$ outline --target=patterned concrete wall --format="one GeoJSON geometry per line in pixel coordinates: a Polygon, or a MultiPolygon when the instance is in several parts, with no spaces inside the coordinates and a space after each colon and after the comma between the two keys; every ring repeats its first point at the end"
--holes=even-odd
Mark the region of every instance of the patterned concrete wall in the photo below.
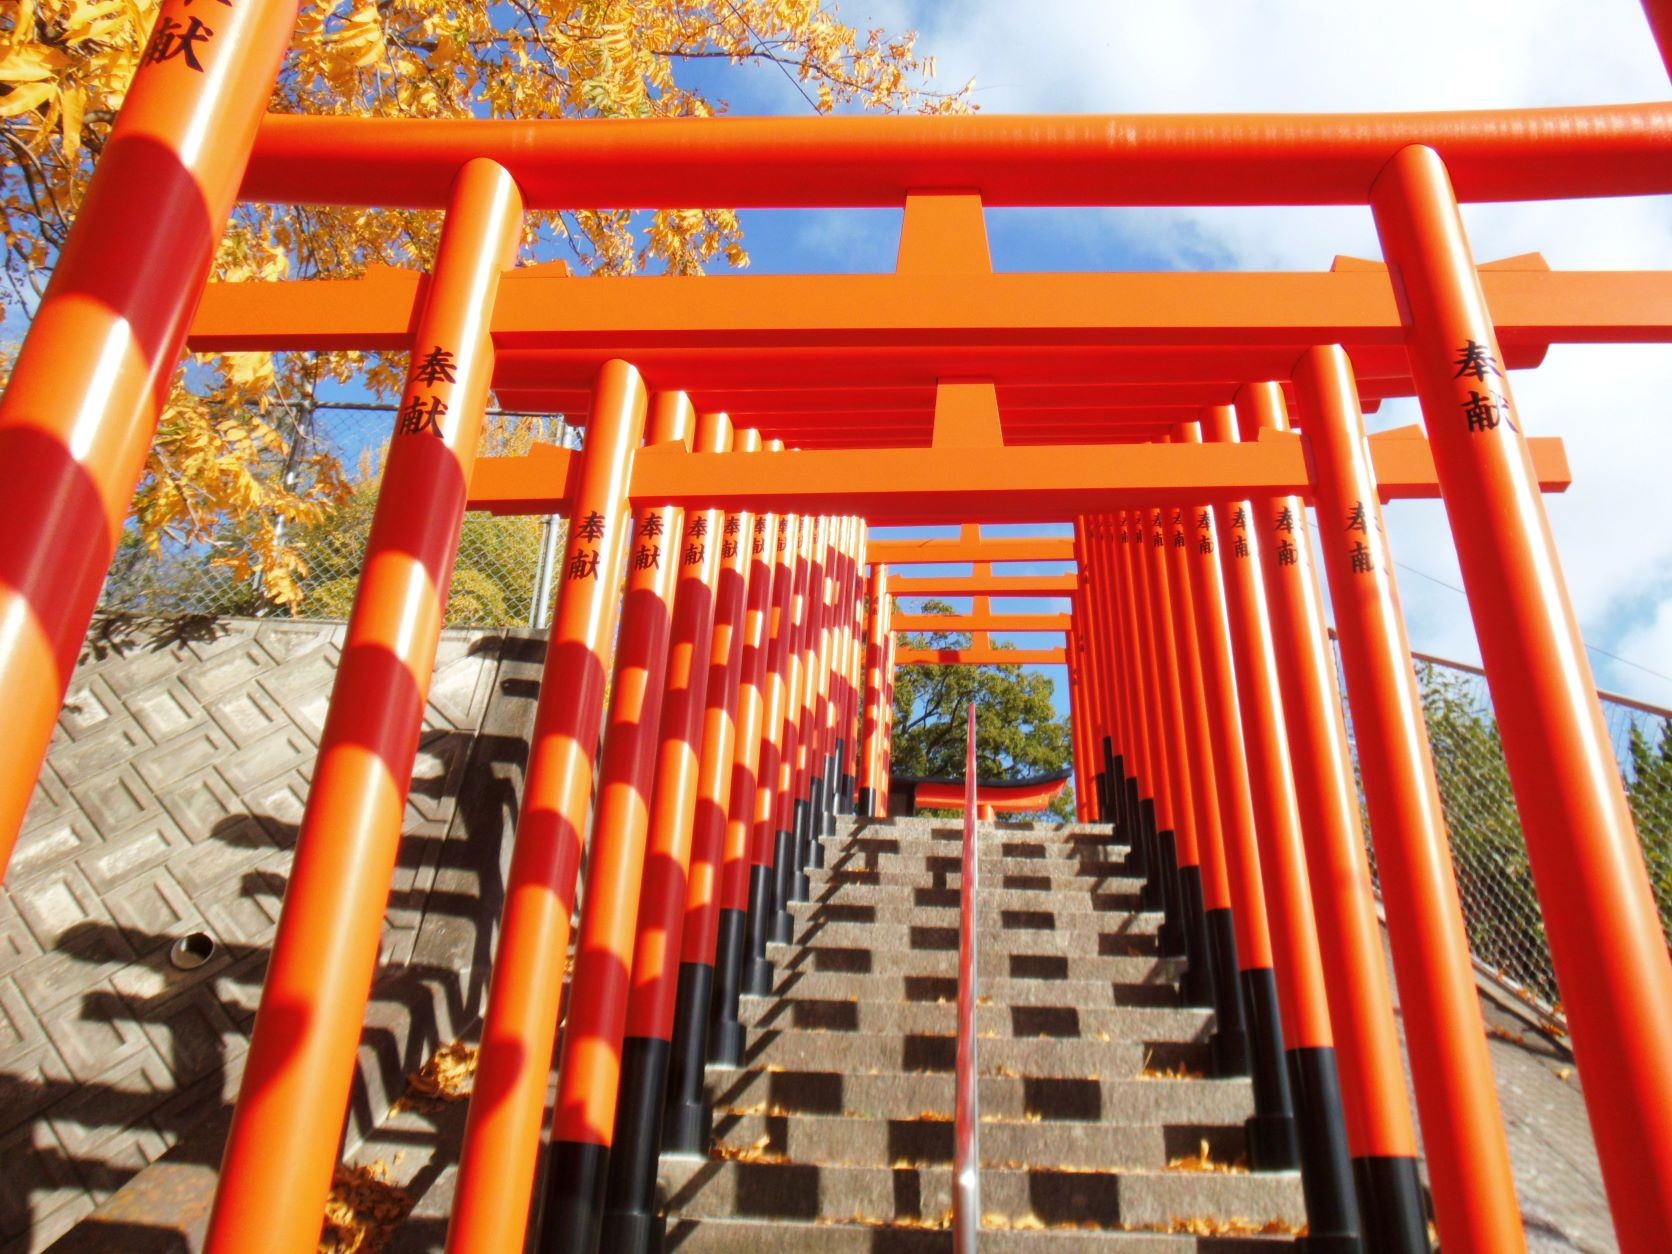
{"type": "MultiPolygon", "coordinates": [[[[144,626],[110,621],[97,627],[80,665],[0,900],[0,1241],[3,1253],[43,1248],[160,1156],[212,1171],[238,1080],[340,648],[342,625],[252,620],[186,620],[144,626]],[[178,971],[167,958],[175,938],[203,930],[217,943],[213,959],[193,971],[178,971]]],[[[538,676],[539,642],[508,633],[448,632],[443,640],[420,749],[348,1134],[351,1143],[382,1116],[410,1068],[473,1019],[483,989],[494,918],[538,676]]],[[[100,1248],[137,1248],[138,1242],[108,1229],[100,1248]]]]}

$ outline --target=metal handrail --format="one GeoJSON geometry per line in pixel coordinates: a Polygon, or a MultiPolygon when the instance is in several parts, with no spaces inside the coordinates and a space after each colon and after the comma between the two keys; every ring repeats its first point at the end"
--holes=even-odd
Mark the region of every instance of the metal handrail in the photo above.
{"type": "Polygon", "coordinates": [[[977,1001],[977,915],[978,863],[976,843],[977,818],[976,711],[973,702],[968,708],[967,753],[965,784],[964,827],[961,864],[958,1030],[955,1081],[956,1086],[953,1209],[954,1248],[961,1254],[975,1254],[981,1222],[979,1187],[977,1046],[975,1028],[977,1001]]]}

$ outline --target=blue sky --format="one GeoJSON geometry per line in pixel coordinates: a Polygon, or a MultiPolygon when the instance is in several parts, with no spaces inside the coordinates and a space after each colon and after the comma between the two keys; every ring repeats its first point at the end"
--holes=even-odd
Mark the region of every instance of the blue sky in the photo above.
{"type": "MultiPolygon", "coordinates": [[[[921,49],[937,56],[939,83],[953,87],[973,78],[982,110],[990,112],[1330,111],[1518,107],[1665,99],[1668,82],[1636,0],[1495,0],[1412,0],[1396,5],[1290,0],[1279,7],[1250,0],[1050,0],[1022,6],[1005,0],[846,0],[839,13],[852,24],[921,31],[921,49]]],[[[1546,500],[1599,686],[1672,705],[1672,528],[1656,514],[1672,459],[1672,347],[1653,346],[1555,347],[1539,370],[1518,372],[1514,387],[1530,432],[1564,437],[1576,479],[1570,492],[1546,500]]],[[[1369,212],[1358,208],[1182,209],[1162,210],[1000,210],[987,213],[995,266],[1005,270],[1324,269],[1336,253],[1380,257],[1369,212]]],[[[1672,197],[1467,207],[1464,214],[1480,261],[1538,250],[1558,269],[1672,269],[1672,197]]],[[[1386,511],[1413,648],[1475,663],[1478,652],[1442,507],[1436,502],[1399,502],[1386,511]]],[[[883,271],[894,264],[899,212],[748,212],[744,217],[755,273],[883,271]]],[[[734,114],[807,113],[807,102],[775,67],[700,67],[685,77],[729,101],[734,114]]],[[[1414,402],[1391,402],[1370,419],[1371,430],[1421,421],[1414,402]]]]}

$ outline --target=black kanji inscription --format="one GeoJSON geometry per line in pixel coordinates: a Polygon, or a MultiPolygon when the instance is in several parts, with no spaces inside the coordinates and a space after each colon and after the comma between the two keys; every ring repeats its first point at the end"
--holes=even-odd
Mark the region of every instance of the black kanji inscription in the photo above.
{"type": "Polygon", "coordinates": [[[1494,356],[1482,345],[1470,338],[1459,350],[1459,354],[1455,363],[1458,367],[1454,379],[1469,376],[1483,382],[1489,373],[1502,378],[1502,373],[1494,356]]]}
{"type": "Polygon", "coordinates": [[[448,404],[435,397],[415,397],[399,412],[396,434],[405,435],[426,433],[439,438],[442,434],[437,420],[448,412],[448,404]]]}
{"type": "Polygon", "coordinates": [[[196,55],[196,46],[213,39],[215,32],[197,17],[191,16],[184,27],[176,18],[165,16],[157,24],[145,48],[141,59],[143,64],[158,64],[178,58],[191,70],[202,73],[204,68],[196,55]]]}
{"type": "Polygon", "coordinates": [[[453,353],[439,346],[435,346],[426,355],[414,370],[413,375],[417,381],[428,386],[433,386],[440,382],[455,383],[456,360],[453,353]]]}

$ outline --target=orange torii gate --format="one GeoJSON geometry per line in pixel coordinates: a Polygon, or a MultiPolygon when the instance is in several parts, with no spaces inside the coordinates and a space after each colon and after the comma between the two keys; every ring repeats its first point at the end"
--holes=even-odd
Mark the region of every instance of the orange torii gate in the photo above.
{"type": "MultiPolygon", "coordinates": [[[[706,1049],[703,981],[718,981],[715,1041],[726,1042],[725,998],[766,976],[765,943],[818,858],[817,832],[853,798],[887,733],[889,622],[881,565],[919,560],[867,538],[868,524],[1073,520],[1075,737],[1104,763],[1095,812],[1134,841],[1196,999],[1217,1008],[1221,1065],[1256,1079],[1255,1165],[1301,1162],[1312,1237],[1340,1250],[1426,1249],[1415,1149],[1315,570],[1321,559],[1335,608],[1408,1038],[1440,1233],[1448,1250],[1520,1249],[1522,1236],[1379,503],[1394,496],[1440,496],[1453,525],[1622,1247],[1655,1251],[1672,1228],[1672,970],[1539,494],[1567,481],[1559,449],[1527,437],[1506,375],[1555,343],[1672,340],[1666,274],[1553,274],[1532,257],[1476,267],[1457,201],[1653,194],[1672,191],[1672,104],[1370,117],[728,119],[525,123],[262,116],[297,9],[284,4],[227,6],[194,74],[178,60],[142,64],[0,406],[0,489],[15,523],[0,553],[0,683],[12,757],[0,778],[0,851],[13,842],[180,350],[375,348],[409,351],[409,373],[210,1223],[209,1249],[312,1249],[333,1164],[455,548],[466,506],[567,513],[570,526],[449,1240],[452,1250],[521,1249],[529,1212],[575,887],[596,779],[601,822],[592,840],[576,987],[587,992],[563,1039],[541,1248],[637,1247],[653,1240],[644,1180],[665,1085],[678,1108],[706,1049]],[[995,276],[985,254],[985,205],[1368,205],[1389,265],[1343,261],[1324,275],[995,276]],[[892,275],[575,281],[555,267],[508,268],[525,208],[905,205],[900,265],[892,275]],[[322,283],[203,286],[221,229],[236,199],[446,208],[435,272],[322,283]],[[585,450],[475,463],[476,439],[489,389],[509,404],[587,413],[585,450]],[[1363,438],[1364,407],[1414,392],[1427,430],[1363,438]],[[644,925],[681,907],[706,919],[676,962],[644,925]],[[686,888],[641,876],[647,844],[688,869],[686,888]]],[[[986,539],[934,549],[982,564],[1025,549],[986,539]]]]}

